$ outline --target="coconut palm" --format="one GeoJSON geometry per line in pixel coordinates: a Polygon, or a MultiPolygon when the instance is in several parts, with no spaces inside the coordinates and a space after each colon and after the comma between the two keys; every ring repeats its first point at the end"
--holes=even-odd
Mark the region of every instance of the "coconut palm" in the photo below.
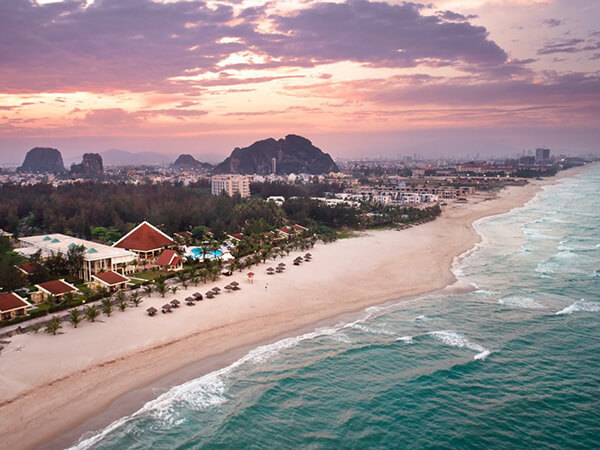
{"type": "Polygon", "coordinates": [[[121,311],[125,311],[125,310],[128,306],[128,304],[126,300],[124,299],[120,300],[119,299],[118,306],[119,310],[121,311]]]}
{"type": "Polygon", "coordinates": [[[75,308],[69,311],[69,320],[75,329],[78,325],[80,323],[82,319],[81,312],[78,308],[75,308]]]}
{"type": "Polygon", "coordinates": [[[62,328],[62,324],[57,316],[53,316],[47,323],[45,329],[46,333],[54,335],[56,335],[59,329],[62,328]]]}
{"type": "Polygon", "coordinates": [[[149,298],[151,295],[154,290],[154,286],[151,284],[147,284],[149,285],[144,286],[144,290],[149,298]]]}
{"type": "Polygon", "coordinates": [[[143,300],[140,296],[139,292],[136,290],[137,291],[133,291],[130,296],[130,301],[137,307],[140,305],[143,300]]]}
{"type": "Polygon", "coordinates": [[[169,288],[172,293],[175,294],[177,291],[178,290],[178,286],[173,286],[169,288]]]}
{"type": "Polygon", "coordinates": [[[95,322],[95,319],[99,316],[100,312],[96,306],[92,305],[87,307],[84,311],[84,315],[86,316],[87,320],[91,322],[95,322]]]}
{"type": "Polygon", "coordinates": [[[164,279],[158,279],[156,282],[156,290],[162,295],[160,296],[164,298],[167,291],[168,287],[167,287],[164,279]]]}
{"type": "Polygon", "coordinates": [[[109,318],[113,310],[113,306],[112,302],[110,298],[106,298],[102,300],[102,311],[105,315],[106,314],[109,318]]]}

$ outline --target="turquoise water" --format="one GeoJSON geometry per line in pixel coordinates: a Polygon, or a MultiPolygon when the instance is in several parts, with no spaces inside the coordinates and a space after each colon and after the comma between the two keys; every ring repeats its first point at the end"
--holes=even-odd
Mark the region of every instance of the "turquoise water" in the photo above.
{"type": "Polygon", "coordinates": [[[103,431],[85,436],[77,447],[101,449],[290,448],[596,448],[600,446],[600,195],[600,167],[593,167],[582,175],[548,187],[523,208],[476,223],[484,241],[472,252],[455,262],[455,274],[475,287],[473,292],[451,295],[436,294],[365,310],[361,318],[257,348],[230,366],[174,388],[150,402],[133,415],[116,421],[103,431]]]}
{"type": "MultiPolygon", "coordinates": [[[[194,247],[190,249],[191,255],[191,256],[195,258],[195,259],[202,258],[203,254],[203,249],[200,247],[194,247]]],[[[216,251],[207,251],[204,256],[208,259],[213,259],[221,257],[223,254],[223,252],[219,250],[214,250],[216,251]]]]}

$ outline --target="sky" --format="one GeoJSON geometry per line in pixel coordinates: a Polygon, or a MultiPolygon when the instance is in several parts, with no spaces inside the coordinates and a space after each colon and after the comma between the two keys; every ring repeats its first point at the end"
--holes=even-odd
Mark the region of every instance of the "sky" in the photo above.
{"type": "Polygon", "coordinates": [[[514,154],[544,146],[565,154],[597,153],[600,140],[600,0],[435,0],[430,3],[356,0],[335,1],[189,0],[0,0],[0,163],[20,162],[27,150],[35,146],[57,147],[66,157],[110,149],[192,154],[202,159],[215,159],[262,138],[301,134],[335,157],[392,157],[417,154],[431,156],[514,154]]]}

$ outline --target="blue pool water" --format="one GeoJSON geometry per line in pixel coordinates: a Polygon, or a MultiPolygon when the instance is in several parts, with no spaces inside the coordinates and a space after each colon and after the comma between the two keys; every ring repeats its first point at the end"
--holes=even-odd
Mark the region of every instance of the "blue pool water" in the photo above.
{"type": "Polygon", "coordinates": [[[474,292],[451,295],[435,294],[367,309],[360,318],[256,348],[231,365],[175,387],[105,429],[82,437],[76,448],[113,449],[156,449],[237,448],[261,449],[466,448],[600,448],[600,210],[600,167],[592,167],[581,175],[548,187],[524,207],[475,224],[484,239],[476,250],[455,263],[456,276],[475,285],[474,292]]]}
{"type": "MultiPolygon", "coordinates": [[[[200,247],[194,247],[190,249],[191,255],[191,256],[195,258],[195,259],[202,258],[203,254],[203,249],[200,247]]],[[[221,257],[223,254],[223,252],[219,250],[214,250],[216,251],[207,251],[205,255],[206,259],[213,259],[221,257]]]]}

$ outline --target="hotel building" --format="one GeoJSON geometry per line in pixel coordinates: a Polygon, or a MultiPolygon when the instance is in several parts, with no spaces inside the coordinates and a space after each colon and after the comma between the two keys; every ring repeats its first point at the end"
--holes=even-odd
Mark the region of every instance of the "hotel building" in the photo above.
{"type": "Polygon", "coordinates": [[[227,175],[216,175],[211,178],[211,193],[214,195],[219,195],[223,192],[230,196],[239,193],[242,198],[249,197],[250,195],[250,182],[247,176],[229,174],[227,175]]]}

